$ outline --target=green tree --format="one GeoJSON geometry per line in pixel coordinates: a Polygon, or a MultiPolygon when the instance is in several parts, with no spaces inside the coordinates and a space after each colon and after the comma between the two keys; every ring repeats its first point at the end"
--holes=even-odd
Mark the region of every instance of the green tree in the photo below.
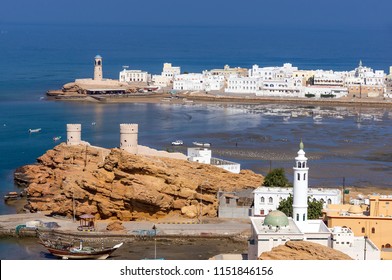
{"type": "Polygon", "coordinates": [[[272,170],[265,176],[264,181],[264,186],[271,187],[291,187],[291,185],[287,178],[286,178],[284,169],[282,168],[276,168],[272,170]]]}
{"type": "MultiPolygon", "coordinates": [[[[323,202],[321,201],[314,201],[309,196],[308,199],[308,219],[317,219],[321,217],[322,216],[323,202]]],[[[277,209],[277,210],[281,211],[287,215],[285,216],[292,217],[293,209],[292,207],[293,203],[293,197],[290,193],[289,198],[281,200],[277,209]]]]}

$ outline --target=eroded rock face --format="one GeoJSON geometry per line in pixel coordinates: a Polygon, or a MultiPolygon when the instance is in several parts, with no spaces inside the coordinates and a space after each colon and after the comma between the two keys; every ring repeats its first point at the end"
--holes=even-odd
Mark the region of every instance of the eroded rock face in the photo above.
{"type": "Polygon", "coordinates": [[[271,251],[262,253],[259,258],[261,260],[353,260],[349,256],[341,252],[331,248],[311,242],[305,241],[286,241],[285,245],[281,245],[274,248],[271,251]]]}
{"type": "Polygon", "coordinates": [[[181,160],[149,156],[133,155],[118,149],[107,150],[84,145],[74,146],[68,146],[63,143],[53,148],[37,159],[37,164],[24,166],[15,170],[15,182],[25,184],[29,198],[29,208],[35,211],[50,211],[54,214],[72,216],[74,208],[77,216],[88,212],[95,215],[97,219],[115,218],[123,221],[160,218],[169,215],[178,215],[190,218],[196,217],[201,209],[204,216],[213,217],[217,215],[218,200],[216,196],[218,190],[230,191],[258,187],[263,183],[263,177],[248,170],[244,170],[239,174],[234,174],[214,166],[181,160]]]}

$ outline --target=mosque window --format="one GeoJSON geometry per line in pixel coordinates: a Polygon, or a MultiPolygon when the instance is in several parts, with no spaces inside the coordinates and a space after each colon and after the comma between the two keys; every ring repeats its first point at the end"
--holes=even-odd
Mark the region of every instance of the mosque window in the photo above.
{"type": "Polygon", "coordinates": [[[306,173],[302,174],[304,175],[303,178],[305,181],[306,179],[306,173]]]}
{"type": "Polygon", "coordinates": [[[302,163],[298,162],[298,168],[301,168],[301,164],[302,163]]]}
{"type": "Polygon", "coordinates": [[[372,234],[376,233],[375,232],[375,228],[373,227],[371,231],[372,231],[372,234]]]}
{"type": "Polygon", "coordinates": [[[265,198],[263,197],[262,196],[260,200],[262,204],[263,203],[265,202],[265,198]]]}
{"type": "Polygon", "coordinates": [[[269,203],[273,203],[273,198],[271,197],[269,197],[269,203]]]}
{"type": "Polygon", "coordinates": [[[297,179],[300,180],[300,173],[297,174],[297,179]]]}
{"type": "Polygon", "coordinates": [[[327,204],[332,204],[332,200],[330,199],[328,199],[327,202],[327,204]]]}

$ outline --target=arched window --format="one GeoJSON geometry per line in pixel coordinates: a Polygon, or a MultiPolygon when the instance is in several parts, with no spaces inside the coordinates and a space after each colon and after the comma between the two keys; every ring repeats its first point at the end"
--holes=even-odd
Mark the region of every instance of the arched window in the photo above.
{"type": "Polygon", "coordinates": [[[297,212],[296,216],[296,220],[299,221],[299,214],[297,212]]]}
{"type": "Polygon", "coordinates": [[[305,168],[306,167],[306,163],[304,162],[303,161],[302,167],[305,168]]]}
{"type": "Polygon", "coordinates": [[[302,174],[304,175],[303,178],[303,180],[306,180],[306,173],[302,174]]]}
{"type": "Polygon", "coordinates": [[[298,168],[301,168],[301,164],[302,163],[298,162],[298,168]]]}
{"type": "Polygon", "coordinates": [[[365,227],[362,227],[361,232],[361,233],[365,233],[365,227]]]}
{"type": "Polygon", "coordinates": [[[260,200],[262,204],[263,203],[265,202],[265,198],[263,197],[262,196],[260,200]]]}
{"type": "Polygon", "coordinates": [[[385,246],[385,248],[391,248],[391,244],[387,243],[385,246]]]}
{"type": "Polygon", "coordinates": [[[375,228],[373,226],[371,230],[372,234],[376,233],[375,232],[375,228]]]}
{"type": "Polygon", "coordinates": [[[273,198],[271,197],[269,197],[269,203],[273,203],[273,198]]]}
{"type": "Polygon", "coordinates": [[[300,173],[297,173],[297,179],[300,180],[300,173]]]}
{"type": "Polygon", "coordinates": [[[305,216],[307,215],[303,214],[303,221],[305,221],[305,216]]]}
{"type": "Polygon", "coordinates": [[[331,204],[332,202],[332,200],[330,198],[327,200],[327,204],[331,204]]]}

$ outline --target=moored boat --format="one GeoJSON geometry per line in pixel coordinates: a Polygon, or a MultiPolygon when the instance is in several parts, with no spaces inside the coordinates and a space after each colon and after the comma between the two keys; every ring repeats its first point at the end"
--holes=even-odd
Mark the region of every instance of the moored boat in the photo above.
{"type": "Polygon", "coordinates": [[[181,140],[177,140],[170,143],[174,146],[179,146],[183,145],[183,141],[181,140]]]}
{"type": "Polygon", "coordinates": [[[57,141],[61,139],[61,136],[57,136],[53,138],[53,141],[57,141]]]}
{"type": "Polygon", "coordinates": [[[31,133],[36,133],[41,131],[41,128],[37,128],[35,129],[29,129],[28,132],[31,133]]]}
{"type": "Polygon", "coordinates": [[[192,141],[193,145],[201,147],[210,147],[211,145],[211,143],[205,143],[197,142],[193,142],[192,141]]]}
{"type": "Polygon", "coordinates": [[[72,241],[66,241],[58,239],[53,240],[49,239],[44,239],[40,236],[40,243],[53,255],[59,257],[63,259],[80,259],[78,260],[85,259],[106,259],[115,251],[123,245],[123,243],[116,244],[112,247],[96,247],[84,246],[82,239],[79,242],[79,246],[74,246],[72,241]]]}
{"type": "Polygon", "coordinates": [[[22,196],[16,192],[9,192],[8,194],[4,196],[4,200],[6,201],[11,200],[16,200],[20,198],[22,196]]]}

